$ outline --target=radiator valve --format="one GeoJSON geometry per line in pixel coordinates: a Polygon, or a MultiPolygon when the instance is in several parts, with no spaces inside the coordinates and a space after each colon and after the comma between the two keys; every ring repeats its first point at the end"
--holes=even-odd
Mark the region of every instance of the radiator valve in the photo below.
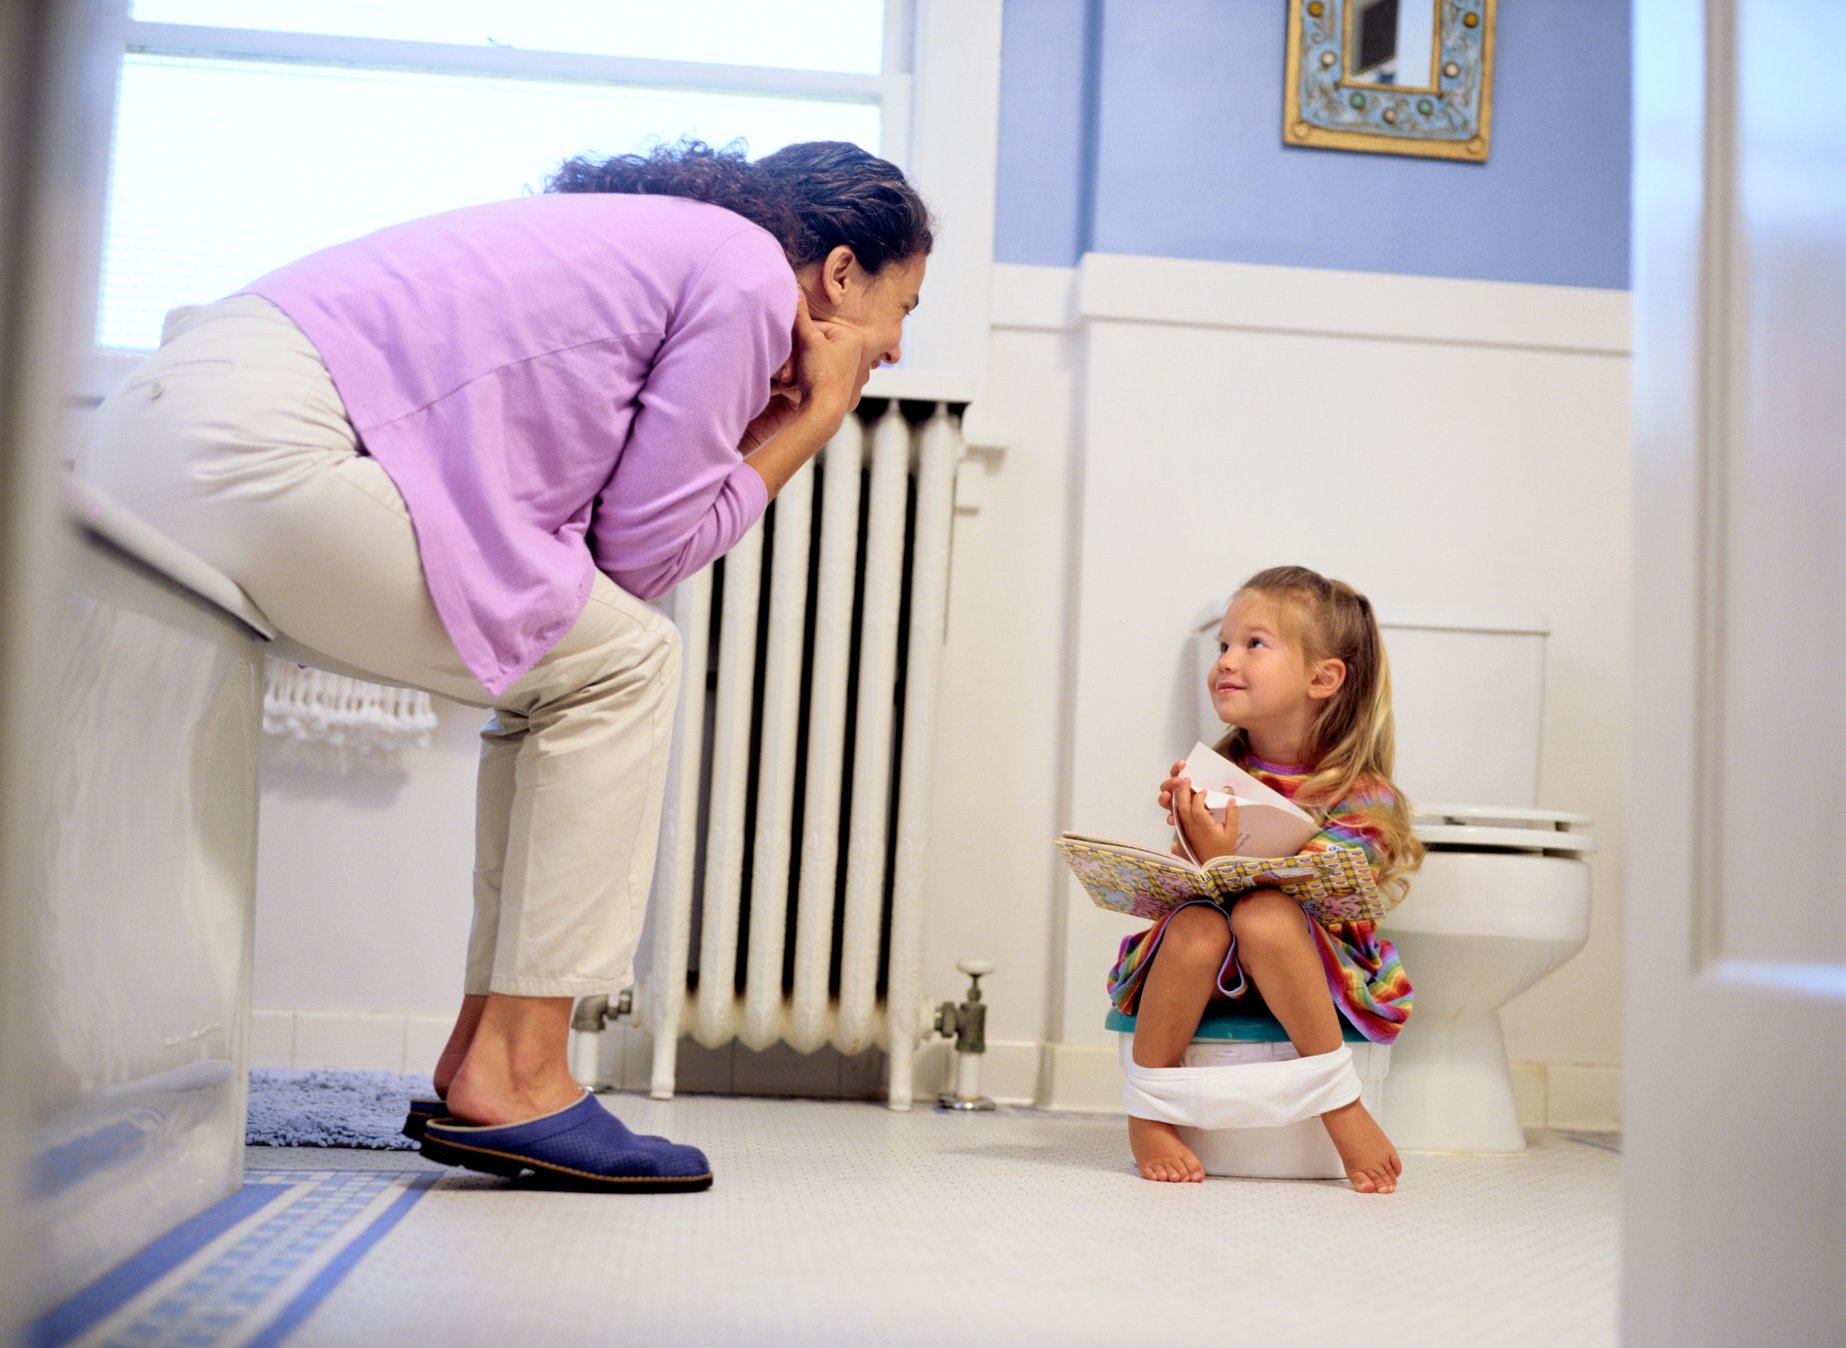
{"type": "Polygon", "coordinates": [[[957,962],[958,970],[970,976],[971,986],[963,1003],[942,1002],[936,1010],[935,1032],[955,1039],[954,1089],[939,1094],[939,1107],[961,1111],[989,1111],[995,1108],[994,1102],[979,1092],[979,1072],[981,1057],[985,1051],[985,1024],[986,1006],[982,999],[978,979],[993,972],[995,966],[990,961],[966,959],[957,962]]]}
{"type": "Polygon", "coordinates": [[[573,1076],[581,1086],[594,1090],[604,1090],[607,1084],[601,1080],[600,1063],[600,1036],[606,1023],[631,1012],[633,1003],[632,990],[624,990],[614,1002],[602,995],[588,996],[578,999],[573,1008],[569,1051],[573,1076]]]}

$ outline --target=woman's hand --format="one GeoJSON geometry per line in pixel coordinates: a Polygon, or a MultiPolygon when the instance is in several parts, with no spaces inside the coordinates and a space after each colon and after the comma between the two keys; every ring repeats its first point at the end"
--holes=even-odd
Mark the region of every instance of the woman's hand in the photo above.
{"type": "MultiPolygon", "coordinates": [[[[747,456],[772,438],[799,415],[801,404],[799,390],[792,380],[784,383],[779,374],[772,386],[771,395],[767,404],[747,426],[738,446],[740,453],[747,456]]],[[[793,357],[783,370],[793,370],[793,357]]]]}
{"type": "Polygon", "coordinates": [[[832,410],[837,407],[839,421],[857,405],[871,370],[865,360],[863,334],[856,328],[811,318],[805,295],[799,295],[794,325],[794,381],[802,407],[832,410]]]}
{"type": "Polygon", "coordinates": [[[811,318],[805,298],[798,295],[791,360],[773,378],[769,405],[750,422],[739,445],[740,453],[762,478],[770,499],[831,439],[856,404],[870,372],[864,361],[864,342],[856,329],[811,318]]]}
{"type": "Polygon", "coordinates": [[[1204,793],[1193,790],[1187,778],[1174,779],[1170,795],[1171,817],[1199,863],[1204,864],[1218,857],[1234,855],[1238,837],[1238,809],[1234,799],[1226,804],[1223,823],[1206,806],[1204,793]]]}
{"type": "Polygon", "coordinates": [[[856,330],[810,318],[805,296],[798,295],[791,356],[772,378],[769,402],[746,428],[737,448],[747,457],[805,413],[824,441],[837,431],[846,414],[857,404],[870,372],[861,368],[864,344],[856,330]]]}

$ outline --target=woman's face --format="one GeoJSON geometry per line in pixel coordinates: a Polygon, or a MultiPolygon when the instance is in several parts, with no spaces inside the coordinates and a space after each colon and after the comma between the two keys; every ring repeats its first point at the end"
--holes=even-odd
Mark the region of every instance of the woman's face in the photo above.
{"type": "Polygon", "coordinates": [[[823,261],[802,269],[799,275],[812,318],[858,329],[864,343],[865,375],[882,364],[896,364],[901,357],[902,328],[905,318],[916,308],[928,258],[921,254],[887,264],[876,276],[864,271],[849,248],[838,247],[823,261]]]}

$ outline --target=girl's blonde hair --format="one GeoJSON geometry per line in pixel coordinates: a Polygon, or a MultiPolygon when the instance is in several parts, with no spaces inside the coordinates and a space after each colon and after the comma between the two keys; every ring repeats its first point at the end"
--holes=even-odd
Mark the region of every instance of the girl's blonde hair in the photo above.
{"type": "MultiPolygon", "coordinates": [[[[1392,787],[1391,803],[1368,812],[1381,832],[1382,855],[1377,866],[1379,887],[1389,903],[1399,902],[1408,888],[1407,875],[1419,867],[1424,850],[1413,831],[1410,805],[1390,780],[1394,769],[1395,737],[1388,659],[1369,599],[1348,585],[1304,567],[1286,566],[1263,570],[1245,581],[1236,593],[1260,595],[1274,605],[1283,637],[1297,647],[1309,669],[1326,659],[1340,659],[1345,665],[1345,681],[1323,704],[1311,727],[1303,757],[1313,766],[1298,792],[1298,803],[1309,808],[1331,806],[1346,797],[1363,778],[1381,779],[1392,787]]],[[[1234,726],[1220,743],[1217,750],[1241,765],[1248,759],[1247,733],[1234,726]]]]}

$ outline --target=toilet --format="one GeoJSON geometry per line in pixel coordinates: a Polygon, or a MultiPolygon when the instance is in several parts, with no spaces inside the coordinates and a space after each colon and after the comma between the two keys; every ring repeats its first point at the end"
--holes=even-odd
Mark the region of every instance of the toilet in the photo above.
{"type": "Polygon", "coordinates": [[[1379,606],[1377,611],[1392,671],[1397,750],[1396,780],[1414,804],[1416,832],[1428,851],[1405,899],[1380,925],[1398,948],[1416,992],[1413,1015],[1393,1047],[1391,1084],[1380,1120],[1400,1150],[1507,1154],[1525,1150],[1498,1013],[1508,1001],[1573,957],[1587,941],[1590,915],[1590,817],[1537,806],[1547,624],[1540,616],[1515,612],[1379,606]]]}
{"type": "MultiPolygon", "coordinates": [[[[1397,946],[1415,988],[1415,1009],[1404,1031],[1389,1050],[1353,1043],[1365,1101],[1400,1150],[1511,1154],[1525,1149],[1498,1014],[1505,1003],[1575,955],[1588,939],[1590,893],[1588,816],[1536,807],[1547,622],[1536,614],[1480,609],[1379,607],[1377,611],[1391,666],[1397,749],[1396,781],[1414,804],[1416,832],[1428,851],[1402,902],[1380,925],[1397,946]]],[[[1189,1141],[1209,1173],[1303,1177],[1342,1173],[1316,1119],[1278,1130],[1231,1130],[1189,1141]],[[1285,1144],[1249,1136],[1268,1131],[1291,1133],[1285,1144]]],[[[1216,659],[1222,604],[1214,604],[1199,622],[1201,673],[1216,659]]],[[[1202,1029],[1185,1062],[1226,1061],[1225,1042],[1202,1029]]],[[[1213,743],[1223,730],[1206,708],[1200,736],[1213,743]]],[[[1132,1023],[1112,1012],[1111,1028],[1131,1031],[1132,1023]]]]}

